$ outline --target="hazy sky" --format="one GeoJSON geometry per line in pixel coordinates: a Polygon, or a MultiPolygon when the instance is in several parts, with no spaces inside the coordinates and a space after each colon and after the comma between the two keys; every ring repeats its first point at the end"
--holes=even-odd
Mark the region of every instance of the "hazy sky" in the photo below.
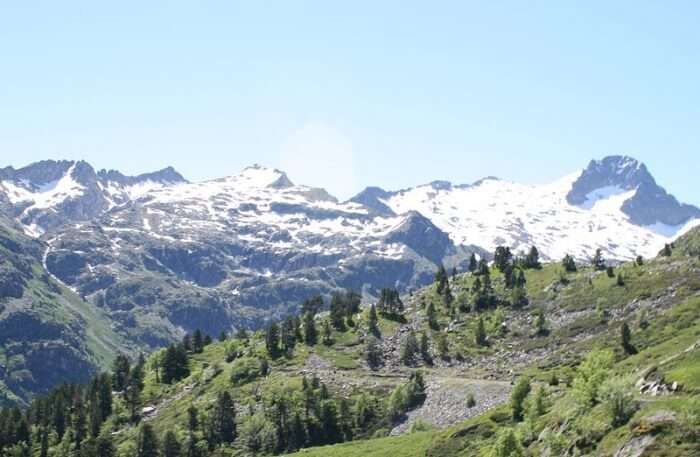
{"type": "Polygon", "coordinates": [[[44,158],[83,158],[97,166],[136,173],[173,165],[192,181],[236,173],[247,164],[260,163],[285,169],[294,182],[322,186],[343,199],[371,184],[396,189],[441,178],[461,183],[492,175],[523,182],[545,182],[586,165],[589,160],[611,154],[628,154],[645,161],[659,182],[683,200],[700,205],[700,3],[688,1],[514,2],[298,1],[3,2],[0,6],[0,165],[21,165],[44,158]]]}

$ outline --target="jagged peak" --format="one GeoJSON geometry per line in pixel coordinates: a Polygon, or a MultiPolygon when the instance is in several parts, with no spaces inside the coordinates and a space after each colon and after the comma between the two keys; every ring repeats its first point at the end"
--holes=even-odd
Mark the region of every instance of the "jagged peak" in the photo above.
{"type": "Polygon", "coordinates": [[[153,172],[145,173],[134,176],[126,175],[117,170],[112,169],[108,170],[102,169],[97,174],[100,179],[106,181],[110,181],[130,185],[148,181],[161,183],[164,184],[176,184],[188,182],[180,173],[171,166],[168,166],[164,168],[153,172]]]}
{"type": "Polygon", "coordinates": [[[246,167],[237,175],[232,178],[238,182],[249,186],[262,188],[266,187],[280,189],[288,188],[294,186],[293,182],[287,177],[286,173],[278,169],[257,164],[246,167]]]}

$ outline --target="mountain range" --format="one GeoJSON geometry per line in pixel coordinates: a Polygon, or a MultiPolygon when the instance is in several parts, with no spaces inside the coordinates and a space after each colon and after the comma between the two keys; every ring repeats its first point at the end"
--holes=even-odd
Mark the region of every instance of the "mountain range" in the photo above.
{"type": "MultiPolygon", "coordinates": [[[[10,167],[0,169],[0,210],[6,229],[0,281],[0,326],[36,312],[35,281],[98,315],[110,333],[108,341],[125,349],[159,347],[198,327],[210,335],[244,326],[253,328],[292,312],[307,297],[343,288],[361,291],[365,297],[376,297],[383,286],[408,292],[431,282],[438,264],[464,271],[472,254],[489,259],[496,246],[503,245],[521,253],[536,245],[543,260],[560,260],[566,253],[586,261],[599,247],[607,259],[619,261],[653,256],[665,245],[700,222],[700,209],[679,202],[658,185],[644,164],[630,157],[613,156],[591,161],[587,167],[547,185],[525,185],[489,177],[468,185],[438,181],[394,192],[371,186],[343,203],[324,190],[296,184],[282,171],[255,165],[229,177],[192,184],[171,167],[137,176],[96,169],[86,162],[46,160],[17,169],[10,167]],[[23,258],[28,278],[16,282],[22,262],[13,262],[10,252],[23,258]],[[28,246],[18,255],[11,247],[28,246]]],[[[15,393],[36,388],[23,377],[10,379],[8,374],[24,370],[27,363],[6,358],[1,378],[15,393]]],[[[73,333],[65,322],[44,315],[25,339],[39,345],[48,340],[43,331],[45,324],[73,333]]],[[[88,351],[78,358],[93,364],[95,351],[88,351]]],[[[81,318],[65,302],[59,306],[77,319],[81,318]]],[[[85,342],[87,335],[72,335],[85,342]]]]}

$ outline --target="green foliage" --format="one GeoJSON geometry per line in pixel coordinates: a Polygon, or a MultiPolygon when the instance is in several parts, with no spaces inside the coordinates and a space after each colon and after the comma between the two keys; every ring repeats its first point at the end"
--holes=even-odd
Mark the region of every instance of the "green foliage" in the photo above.
{"type": "Polygon", "coordinates": [[[562,260],[562,265],[565,271],[569,273],[572,273],[577,271],[577,266],[574,259],[571,255],[567,254],[566,254],[564,258],[562,260]]]}
{"type": "Polygon", "coordinates": [[[500,431],[489,456],[492,457],[521,457],[525,455],[525,453],[513,429],[509,428],[500,431]]]}
{"type": "Polygon", "coordinates": [[[483,317],[479,316],[474,334],[474,341],[477,346],[486,346],[486,334],[483,317]]]}
{"type": "Polygon", "coordinates": [[[591,407],[600,402],[600,388],[609,376],[614,360],[613,352],[609,350],[601,350],[588,353],[583,361],[578,368],[572,386],[572,392],[580,407],[586,409],[591,407]]]}
{"type": "Polygon", "coordinates": [[[252,381],[263,375],[262,368],[261,359],[250,357],[242,357],[235,360],[231,368],[230,380],[235,387],[252,381]]]}
{"type": "Polygon", "coordinates": [[[605,381],[600,389],[600,399],[610,414],[612,427],[618,427],[627,423],[637,409],[637,404],[634,398],[632,383],[623,378],[612,378],[605,381]]]}
{"type": "Polygon", "coordinates": [[[516,383],[511,393],[510,402],[512,418],[516,421],[520,421],[523,419],[523,415],[525,408],[525,401],[531,390],[530,380],[525,377],[520,377],[516,383]]]}
{"type": "Polygon", "coordinates": [[[383,315],[392,318],[396,318],[402,316],[404,311],[404,305],[397,290],[392,288],[383,288],[380,293],[380,297],[376,307],[379,312],[383,315]]]}
{"type": "Polygon", "coordinates": [[[365,352],[365,359],[369,367],[374,370],[379,368],[383,363],[383,358],[380,345],[378,341],[374,336],[370,336],[367,342],[365,352]]]}

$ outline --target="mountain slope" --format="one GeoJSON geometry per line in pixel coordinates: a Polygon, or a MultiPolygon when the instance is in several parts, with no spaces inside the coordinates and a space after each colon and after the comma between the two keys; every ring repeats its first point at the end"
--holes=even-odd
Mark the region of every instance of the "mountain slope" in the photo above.
{"type": "Polygon", "coordinates": [[[54,280],[43,268],[41,262],[44,246],[40,242],[27,238],[9,221],[0,217],[0,403],[22,403],[62,382],[85,382],[100,368],[105,368],[117,352],[127,347],[110,326],[109,318],[54,280]]]}
{"type": "MultiPolygon", "coordinates": [[[[145,384],[140,397],[141,425],[131,420],[126,405],[130,397],[115,393],[115,412],[102,425],[102,436],[110,436],[122,453],[129,453],[148,425],[158,438],[171,431],[184,448],[195,445],[206,455],[278,455],[297,448],[352,439],[349,443],[315,447],[291,455],[384,457],[389,455],[451,457],[486,456],[502,447],[510,435],[510,446],[522,449],[521,454],[503,452],[495,455],[609,456],[644,455],[686,456],[700,453],[700,400],[700,264],[696,256],[675,255],[621,265],[615,268],[624,281],[581,265],[567,273],[556,263],[525,271],[527,304],[521,307],[510,305],[511,295],[501,272],[492,267],[491,278],[499,306],[474,311],[471,293],[479,276],[462,274],[446,281],[456,298],[449,303],[436,283],[404,297],[405,311],[401,318],[380,315],[377,334],[383,363],[371,370],[365,356],[370,339],[368,304],[339,330],[315,342],[296,340],[290,351],[261,332],[210,344],[188,353],[188,374],[169,384],[162,381],[166,368],[164,351],[154,354],[145,365],[145,384]],[[232,444],[214,445],[223,393],[230,393],[235,404],[237,432],[232,444]],[[530,378],[532,391],[525,394],[525,417],[514,419],[509,399],[513,381],[530,378]],[[427,353],[406,360],[399,347],[406,346],[411,332],[428,337],[427,353]],[[424,374],[418,402],[396,413],[396,404],[416,379],[416,371],[424,374]],[[620,343],[620,328],[625,323],[631,328],[630,349],[620,343]],[[475,337],[479,321],[484,322],[485,342],[479,343],[475,337]],[[543,309],[544,327],[535,326],[537,309],[543,309]],[[436,309],[436,325],[431,326],[427,315],[431,306],[436,309]],[[303,437],[301,441],[287,441],[295,429],[303,437]],[[616,405],[622,404],[624,415],[615,417],[616,405]],[[592,388],[597,389],[592,403],[586,397],[592,388]],[[595,384],[581,384],[594,378],[595,384]],[[272,357],[271,346],[279,351],[272,357]]],[[[314,319],[320,330],[329,316],[323,312],[314,319]]],[[[54,440],[56,450],[71,437],[63,441],[54,440]]]]}

